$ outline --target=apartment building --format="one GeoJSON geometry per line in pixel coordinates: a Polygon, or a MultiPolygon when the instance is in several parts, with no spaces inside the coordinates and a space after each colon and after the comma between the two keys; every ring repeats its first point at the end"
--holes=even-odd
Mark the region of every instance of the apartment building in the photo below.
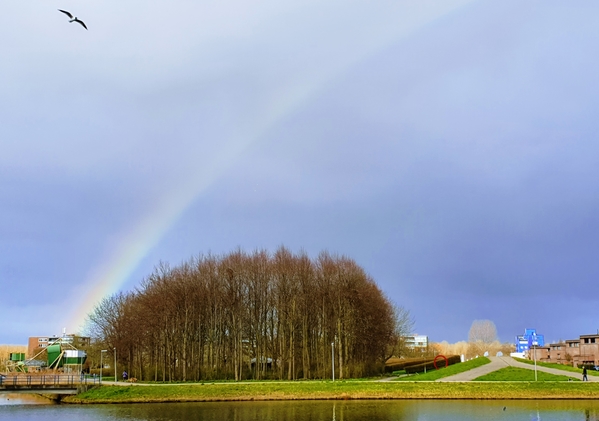
{"type": "Polygon", "coordinates": [[[576,367],[583,365],[592,365],[599,366],[599,333],[590,335],[582,335],[577,339],[568,340],[558,343],[554,343],[540,347],[534,347],[529,350],[527,355],[529,359],[536,359],[538,361],[555,363],[572,365],[576,367]]]}
{"type": "Polygon", "coordinates": [[[58,342],[71,345],[76,348],[81,348],[90,345],[90,338],[86,337],[69,334],[66,334],[62,336],[41,336],[29,337],[28,341],[27,358],[32,358],[44,348],[48,347],[48,345],[58,342]]]}

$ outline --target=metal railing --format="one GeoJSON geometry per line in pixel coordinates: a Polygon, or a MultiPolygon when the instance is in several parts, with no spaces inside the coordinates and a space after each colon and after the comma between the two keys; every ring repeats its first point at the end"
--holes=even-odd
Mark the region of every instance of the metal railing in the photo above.
{"type": "Polygon", "coordinates": [[[56,387],[75,388],[80,385],[85,384],[93,385],[101,383],[99,376],[56,374],[49,374],[47,375],[0,375],[0,386],[7,388],[50,387],[56,387]]]}

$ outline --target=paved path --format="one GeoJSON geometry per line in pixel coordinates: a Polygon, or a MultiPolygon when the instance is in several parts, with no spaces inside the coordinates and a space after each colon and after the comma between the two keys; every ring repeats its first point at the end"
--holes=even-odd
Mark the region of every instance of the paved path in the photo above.
{"type": "Polygon", "coordinates": [[[435,381],[442,382],[462,382],[474,380],[474,379],[505,367],[509,365],[500,357],[488,357],[491,361],[490,363],[473,369],[468,371],[456,374],[452,376],[441,378],[435,381]]]}
{"type": "MultiPolygon", "coordinates": [[[[451,376],[439,379],[436,381],[443,382],[461,382],[474,380],[474,379],[497,370],[510,366],[526,369],[534,370],[534,365],[520,362],[517,361],[511,357],[504,356],[502,357],[489,357],[491,363],[485,365],[468,371],[451,376]]],[[[582,380],[582,372],[578,373],[557,369],[537,366],[537,371],[540,371],[557,375],[563,375],[580,380],[582,380]]],[[[599,381],[599,377],[595,376],[587,375],[589,382],[595,382],[599,381]]]]}
{"type": "MultiPolygon", "coordinates": [[[[559,375],[563,375],[580,380],[582,380],[582,370],[579,372],[572,372],[564,370],[537,366],[537,371],[540,371],[552,374],[559,375]]],[[[510,357],[500,357],[508,362],[508,365],[520,368],[526,368],[534,371],[534,365],[520,362],[510,357]]],[[[588,381],[593,382],[599,382],[599,377],[591,375],[587,375],[588,381]]]]}

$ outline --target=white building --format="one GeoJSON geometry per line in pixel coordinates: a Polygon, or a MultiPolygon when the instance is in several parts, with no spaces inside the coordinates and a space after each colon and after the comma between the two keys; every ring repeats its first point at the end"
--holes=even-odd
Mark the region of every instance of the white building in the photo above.
{"type": "Polygon", "coordinates": [[[428,336],[424,335],[413,334],[415,335],[407,336],[405,338],[405,343],[406,347],[412,348],[415,349],[428,349],[429,342],[428,341],[428,336]]]}

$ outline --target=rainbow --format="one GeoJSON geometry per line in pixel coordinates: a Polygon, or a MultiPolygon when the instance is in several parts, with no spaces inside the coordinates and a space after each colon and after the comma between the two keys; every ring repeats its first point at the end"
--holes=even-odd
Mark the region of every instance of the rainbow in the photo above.
{"type": "Polygon", "coordinates": [[[323,69],[309,80],[289,86],[279,92],[272,104],[262,115],[262,119],[257,122],[252,132],[222,141],[226,147],[216,153],[215,157],[192,176],[186,178],[187,182],[178,183],[176,190],[170,192],[133,227],[122,235],[110,255],[104,257],[103,261],[94,268],[80,287],[75,291],[76,301],[80,304],[69,314],[65,315],[62,326],[67,326],[70,332],[80,332],[87,316],[102,298],[116,293],[129,278],[144,258],[159,242],[181,216],[236,160],[248,147],[263,138],[269,129],[307,103],[326,87],[333,78],[388,47],[408,37],[425,26],[462,8],[476,0],[449,0],[441,2],[420,0],[416,2],[408,2],[403,15],[407,17],[394,31],[381,33],[373,37],[370,43],[356,50],[352,56],[348,56],[328,68],[323,69]]]}

